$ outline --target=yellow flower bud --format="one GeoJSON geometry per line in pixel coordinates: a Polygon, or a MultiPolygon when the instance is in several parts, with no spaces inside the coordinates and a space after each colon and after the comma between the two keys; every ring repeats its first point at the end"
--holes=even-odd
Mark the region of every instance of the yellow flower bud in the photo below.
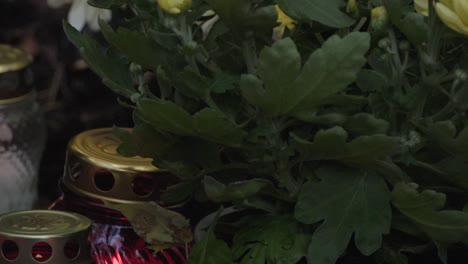
{"type": "Polygon", "coordinates": [[[283,36],[286,28],[288,28],[292,32],[295,28],[297,21],[288,16],[278,5],[274,5],[278,15],[278,17],[277,21],[280,25],[274,28],[274,38],[277,39],[281,39],[283,36]]]}
{"type": "Polygon", "coordinates": [[[371,11],[371,27],[376,30],[381,30],[385,28],[388,24],[389,23],[389,19],[387,11],[385,7],[383,6],[378,6],[380,7],[373,8],[371,11]]]}
{"type": "Polygon", "coordinates": [[[168,13],[176,15],[184,12],[191,8],[192,4],[192,0],[158,0],[158,3],[161,8],[162,9],[168,13]]]}
{"type": "Polygon", "coordinates": [[[356,14],[360,13],[359,12],[359,4],[357,0],[348,0],[346,9],[347,13],[356,14]]]}
{"type": "Polygon", "coordinates": [[[428,0],[414,0],[414,5],[417,12],[423,14],[424,16],[428,16],[429,14],[429,4],[428,0]]]}
{"type": "Polygon", "coordinates": [[[468,0],[441,0],[435,4],[435,8],[437,13],[440,18],[448,27],[461,34],[468,35],[468,0]]]}

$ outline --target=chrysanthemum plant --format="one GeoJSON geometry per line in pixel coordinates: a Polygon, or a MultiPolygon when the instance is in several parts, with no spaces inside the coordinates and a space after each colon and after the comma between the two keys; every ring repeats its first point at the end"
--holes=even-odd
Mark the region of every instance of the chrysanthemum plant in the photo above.
{"type": "MultiPolygon", "coordinates": [[[[312,263],[316,264],[351,263],[406,263],[414,257],[433,256],[445,262],[454,248],[468,244],[468,117],[468,46],[466,37],[468,6],[464,0],[417,1],[417,13],[414,2],[407,0],[276,0],[158,0],[89,0],[96,7],[112,9],[124,18],[111,25],[101,23],[102,37],[97,41],[65,24],[65,30],[91,67],[118,96],[122,106],[133,108],[135,128],[129,135],[116,129],[123,142],[119,150],[123,155],[152,157],[156,166],[172,172],[181,182],[163,192],[163,205],[191,202],[215,213],[197,225],[196,238],[190,256],[190,264],[275,264],[312,263]]],[[[177,241],[178,231],[159,227],[163,223],[155,216],[152,243],[169,243],[177,241]],[[158,232],[170,232],[170,237],[163,235],[158,238],[158,232]]]]}

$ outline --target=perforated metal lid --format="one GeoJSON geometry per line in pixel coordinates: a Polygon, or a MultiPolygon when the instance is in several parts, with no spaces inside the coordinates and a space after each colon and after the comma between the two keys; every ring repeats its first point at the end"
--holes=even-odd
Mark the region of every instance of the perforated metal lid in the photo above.
{"type": "Polygon", "coordinates": [[[85,232],[91,226],[91,221],[87,218],[80,215],[59,211],[37,210],[32,211],[23,211],[11,213],[0,216],[0,235],[7,235],[13,237],[36,238],[52,238],[67,237],[76,233],[85,232]]]}
{"type": "Polygon", "coordinates": [[[126,157],[122,156],[117,153],[117,148],[120,144],[119,140],[113,136],[112,128],[104,128],[86,131],[74,137],[69,144],[63,180],[64,185],[73,192],[86,197],[118,203],[131,203],[145,201],[160,201],[160,195],[162,190],[178,182],[178,180],[175,176],[160,170],[152,164],[152,159],[139,157],[126,157]]]}
{"type": "Polygon", "coordinates": [[[37,210],[8,213],[0,216],[0,243],[1,247],[0,264],[6,263],[25,264],[36,263],[73,264],[89,264],[92,262],[88,240],[89,233],[92,222],[87,218],[83,216],[71,213],[59,211],[37,210]]]}

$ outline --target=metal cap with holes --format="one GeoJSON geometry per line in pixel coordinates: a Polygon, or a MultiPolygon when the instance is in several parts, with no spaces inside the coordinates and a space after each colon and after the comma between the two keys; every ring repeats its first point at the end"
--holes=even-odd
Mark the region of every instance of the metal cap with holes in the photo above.
{"type": "Polygon", "coordinates": [[[91,225],[91,221],[86,217],[76,214],[59,211],[37,210],[30,211],[22,211],[5,214],[0,217],[0,238],[1,250],[0,263],[6,263],[31,264],[33,263],[88,264],[92,263],[88,242],[88,236],[91,225]]]}
{"type": "Polygon", "coordinates": [[[65,186],[72,191],[83,196],[101,200],[119,203],[132,203],[144,201],[153,201],[160,202],[160,192],[177,181],[176,177],[159,169],[152,165],[152,160],[147,158],[138,157],[126,157],[122,156],[117,153],[117,148],[120,144],[119,140],[112,135],[112,128],[103,128],[86,131],[74,137],[69,143],[63,181],[65,186]]]}
{"type": "Polygon", "coordinates": [[[22,51],[11,46],[0,44],[0,105],[6,105],[22,101],[30,96],[32,89],[32,77],[30,71],[27,70],[27,66],[31,65],[32,57],[22,51]]]}

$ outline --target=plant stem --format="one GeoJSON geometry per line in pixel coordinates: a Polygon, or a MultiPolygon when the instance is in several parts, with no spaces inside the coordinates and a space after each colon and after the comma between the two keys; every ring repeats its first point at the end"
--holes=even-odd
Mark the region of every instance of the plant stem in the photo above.
{"type": "Polygon", "coordinates": [[[255,73],[256,71],[257,58],[255,48],[255,43],[253,39],[251,38],[246,38],[246,39],[242,41],[242,53],[249,73],[255,73]]]}

